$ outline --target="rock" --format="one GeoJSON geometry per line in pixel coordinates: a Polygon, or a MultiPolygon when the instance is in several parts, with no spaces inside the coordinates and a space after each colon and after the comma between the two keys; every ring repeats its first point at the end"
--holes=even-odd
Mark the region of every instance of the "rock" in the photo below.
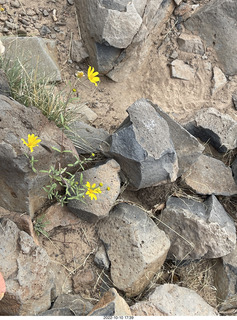
{"type": "Polygon", "coordinates": [[[69,309],[71,308],[65,307],[63,308],[53,308],[39,314],[38,316],[72,316],[75,314],[69,309]]]}
{"type": "Polygon", "coordinates": [[[92,310],[88,315],[89,316],[131,316],[131,312],[125,300],[117,293],[116,289],[112,288],[110,290],[106,292],[100,301],[96,304],[92,310]]]}
{"type": "Polygon", "coordinates": [[[203,195],[212,195],[210,194],[229,196],[237,194],[237,186],[232,176],[231,168],[226,166],[223,162],[219,160],[205,155],[201,155],[198,159],[182,177],[183,181],[186,185],[197,193],[203,195]]]}
{"type": "Polygon", "coordinates": [[[142,292],[149,283],[155,274],[161,267],[165,259],[170,246],[170,243],[164,232],[159,229],[156,225],[147,215],[144,211],[137,207],[124,203],[120,203],[112,209],[109,216],[99,221],[98,228],[98,234],[104,245],[111,264],[111,279],[115,287],[125,292],[128,297],[135,296],[142,292]]]}
{"type": "Polygon", "coordinates": [[[79,116],[80,114],[80,120],[88,124],[94,122],[97,118],[98,117],[96,113],[86,105],[80,105],[80,103],[78,104],[69,103],[68,106],[69,109],[74,109],[78,115],[79,116]]]}
{"type": "Polygon", "coordinates": [[[162,311],[165,315],[170,316],[217,316],[218,314],[216,310],[205,302],[203,298],[201,297],[193,290],[173,284],[165,284],[157,286],[154,292],[149,295],[148,301],[152,303],[157,309],[162,311]]]}
{"type": "Polygon", "coordinates": [[[184,33],[180,35],[177,40],[179,47],[180,50],[183,51],[190,53],[198,54],[203,55],[205,52],[203,44],[201,38],[198,36],[188,34],[184,34],[184,33]]]}
{"type": "Polygon", "coordinates": [[[219,311],[222,312],[232,308],[236,309],[237,305],[237,247],[232,252],[218,260],[215,265],[215,286],[217,290],[217,299],[219,307],[219,311]]]}
{"type": "Polygon", "coordinates": [[[40,34],[42,37],[48,35],[46,34],[51,34],[51,32],[50,28],[44,25],[43,25],[40,30],[40,34]]]}
{"type": "Polygon", "coordinates": [[[171,246],[169,252],[168,257],[172,259],[180,260],[210,258],[216,258],[226,255],[234,250],[236,241],[235,226],[233,221],[214,195],[212,195],[205,200],[203,203],[196,200],[182,197],[178,198],[174,197],[170,197],[166,204],[166,208],[163,210],[159,219],[161,221],[158,225],[160,229],[164,230],[171,242],[171,246]]]}
{"type": "Polygon", "coordinates": [[[102,269],[109,270],[110,264],[110,262],[106,253],[106,251],[103,244],[102,244],[97,251],[94,258],[94,262],[102,269]]]}
{"type": "Polygon", "coordinates": [[[191,165],[195,162],[202,153],[205,147],[193,136],[185,129],[178,123],[169,117],[169,115],[156,105],[150,102],[153,106],[159,115],[164,119],[165,119],[169,127],[170,136],[177,154],[178,160],[179,169],[178,176],[180,176],[189,169],[191,165]]]}
{"type": "Polygon", "coordinates": [[[83,61],[87,58],[89,57],[89,56],[84,46],[83,45],[82,41],[77,40],[73,40],[72,42],[71,59],[75,62],[79,63],[83,61]]]}
{"type": "Polygon", "coordinates": [[[187,3],[184,2],[180,4],[174,11],[174,15],[177,16],[183,16],[190,13],[192,9],[191,5],[187,3]]]}
{"type": "Polygon", "coordinates": [[[236,92],[232,95],[233,105],[234,103],[234,107],[237,111],[237,92],[236,92]]]}
{"type": "Polygon", "coordinates": [[[0,244],[1,270],[4,276],[7,290],[4,296],[4,299],[0,301],[0,315],[22,315],[35,315],[48,309],[51,304],[51,291],[53,287],[53,276],[49,268],[49,258],[46,252],[43,248],[36,246],[32,238],[26,233],[18,229],[15,223],[7,219],[3,218],[0,222],[0,227],[2,231],[0,234],[0,244]]]}
{"type": "Polygon", "coordinates": [[[224,73],[228,75],[233,75],[237,73],[237,58],[236,54],[237,48],[237,43],[235,40],[237,37],[236,21],[237,3],[235,0],[215,0],[211,1],[203,6],[192,15],[190,19],[185,22],[185,26],[187,29],[198,33],[201,38],[206,41],[206,46],[214,48],[218,57],[220,63],[222,64],[224,73]],[[225,37],[227,33],[229,36],[225,37]]]}
{"type": "Polygon", "coordinates": [[[187,64],[184,61],[177,59],[171,62],[171,75],[173,78],[177,78],[183,80],[190,80],[194,79],[194,70],[187,64]]]}
{"type": "Polygon", "coordinates": [[[92,310],[93,306],[90,302],[83,299],[80,295],[74,294],[63,294],[58,297],[57,298],[53,305],[52,310],[56,309],[57,310],[67,308],[71,310],[73,315],[78,316],[85,316],[92,310]]]}
{"type": "MultiPolygon", "coordinates": [[[[85,185],[88,180],[91,185],[95,183],[98,187],[101,182],[104,185],[100,187],[101,191],[101,194],[98,194],[97,200],[91,200],[86,194],[84,199],[84,203],[78,200],[68,200],[68,206],[69,210],[75,214],[81,219],[85,220],[89,222],[96,222],[100,218],[109,214],[109,212],[118,196],[120,191],[120,179],[118,174],[120,170],[120,166],[116,161],[112,159],[105,163],[84,171],[83,174],[83,182],[85,185]],[[109,186],[109,190],[107,189],[109,186]]],[[[75,173],[76,180],[80,181],[81,173],[75,173]]]]}
{"type": "Polygon", "coordinates": [[[95,283],[95,277],[94,273],[92,269],[85,269],[83,270],[79,270],[72,276],[73,288],[75,293],[80,293],[81,291],[85,291],[90,289],[93,284],[94,287],[95,283]]]}
{"type": "Polygon", "coordinates": [[[2,56],[4,54],[5,50],[5,48],[1,40],[0,41],[0,55],[2,56]]]}
{"type": "Polygon", "coordinates": [[[20,4],[17,0],[13,0],[15,1],[11,1],[10,4],[12,7],[16,8],[20,8],[21,5],[20,4]]]}
{"type": "Polygon", "coordinates": [[[154,109],[150,102],[144,99],[139,99],[127,109],[129,115],[116,131],[107,139],[108,145],[104,147],[105,153],[114,158],[120,164],[121,168],[124,172],[133,188],[138,189],[170,182],[175,181],[177,177],[178,167],[177,157],[170,135],[168,124],[154,109]]]}
{"type": "Polygon", "coordinates": [[[236,184],[237,186],[237,157],[235,157],[235,159],[232,164],[231,166],[233,178],[234,178],[236,184]]]}
{"type": "Polygon", "coordinates": [[[0,71],[0,94],[3,95],[10,97],[9,96],[11,95],[11,91],[8,81],[7,77],[5,73],[1,68],[0,71]]]}
{"type": "Polygon", "coordinates": [[[0,111],[1,117],[0,140],[0,206],[8,210],[20,213],[26,213],[33,217],[35,212],[44,206],[47,199],[47,195],[43,188],[48,185],[50,179],[47,173],[39,172],[41,170],[45,170],[49,169],[51,165],[61,162],[62,167],[69,163],[74,163],[75,159],[76,151],[72,143],[53,122],[49,122],[42,114],[39,110],[33,107],[26,107],[2,95],[0,98],[0,111]],[[32,171],[29,161],[25,154],[31,153],[27,146],[22,143],[21,138],[27,140],[28,135],[33,133],[41,139],[40,145],[34,149],[33,156],[38,161],[35,165],[36,170],[38,170],[37,174],[32,171]],[[71,150],[72,153],[64,153],[63,158],[61,153],[52,150],[51,147],[61,148],[63,138],[63,149],[71,150]]]}
{"type": "MultiPolygon", "coordinates": [[[[17,58],[25,68],[29,75],[31,75],[33,70],[37,70],[35,76],[39,79],[45,78],[54,81],[61,81],[61,76],[59,68],[56,63],[51,51],[49,51],[49,44],[48,47],[43,39],[36,37],[3,37],[2,40],[3,43],[6,48],[6,58],[12,60],[12,61],[16,60],[16,52],[17,54],[17,58]]],[[[50,42],[48,39],[46,43],[50,42]]],[[[51,42],[54,42],[52,39],[51,42]]]]}
{"type": "Polygon", "coordinates": [[[67,2],[69,5],[73,5],[74,4],[74,0],[67,0],[67,2]]]}
{"type": "Polygon", "coordinates": [[[19,29],[19,25],[18,24],[7,21],[5,21],[5,26],[6,28],[11,30],[15,30],[19,29]]]}
{"type": "Polygon", "coordinates": [[[174,0],[175,4],[178,6],[181,4],[182,0],[174,0]]]}
{"type": "Polygon", "coordinates": [[[70,124],[70,131],[66,133],[68,137],[72,140],[76,149],[79,154],[91,153],[100,152],[101,150],[101,146],[109,136],[108,132],[101,128],[96,128],[89,125],[81,121],[76,121],[70,124]]]}
{"type": "Polygon", "coordinates": [[[45,8],[42,13],[44,14],[42,15],[46,17],[49,16],[49,13],[45,8]]]}
{"type": "Polygon", "coordinates": [[[167,316],[167,314],[161,310],[160,310],[152,303],[148,301],[139,301],[130,307],[130,309],[132,313],[133,316],[167,316]]]}
{"type": "Polygon", "coordinates": [[[128,0],[118,1],[114,1],[94,0],[89,2],[85,0],[76,0],[75,3],[83,42],[84,42],[90,58],[90,62],[100,73],[104,73],[114,81],[122,81],[131,70],[140,66],[147,56],[149,49],[153,44],[149,36],[152,32],[159,34],[163,25],[168,19],[173,11],[174,5],[173,0],[168,0],[164,1],[160,0],[154,1],[143,0],[132,2],[128,0]]]}
{"type": "Polygon", "coordinates": [[[219,67],[214,67],[213,70],[213,83],[212,94],[214,94],[218,91],[224,87],[227,82],[227,80],[224,74],[219,67]]]}
{"type": "Polygon", "coordinates": [[[193,121],[189,123],[184,126],[191,134],[201,139],[204,143],[209,143],[220,152],[225,152],[233,149],[237,147],[237,138],[236,140],[237,133],[237,122],[231,117],[218,111],[217,109],[213,108],[203,108],[196,114],[193,121]]]}

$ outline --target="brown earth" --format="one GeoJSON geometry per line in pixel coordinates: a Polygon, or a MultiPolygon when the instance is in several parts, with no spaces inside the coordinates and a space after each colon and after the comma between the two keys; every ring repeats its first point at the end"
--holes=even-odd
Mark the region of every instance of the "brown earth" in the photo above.
{"type": "MultiPolygon", "coordinates": [[[[158,104],[161,108],[177,121],[184,123],[189,120],[198,109],[205,107],[214,107],[236,119],[236,112],[232,104],[232,94],[237,85],[237,76],[229,77],[228,82],[225,87],[213,96],[211,95],[212,79],[212,67],[218,64],[213,51],[207,48],[205,54],[206,58],[196,55],[178,51],[176,39],[180,32],[176,29],[173,16],[166,25],[160,35],[153,34],[153,45],[145,62],[134,72],[121,83],[116,83],[101,75],[101,82],[97,88],[90,84],[76,88],[81,98],[99,116],[93,125],[97,127],[101,127],[111,132],[122,122],[127,115],[126,110],[133,102],[142,97],[150,99],[154,103],[158,104]],[[170,55],[175,49],[179,54],[179,58],[193,67],[196,71],[195,80],[187,81],[171,78],[170,69],[170,55]]],[[[80,70],[86,72],[89,62],[78,65],[71,61],[70,55],[72,40],[80,39],[75,7],[69,0],[21,0],[16,1],[0,0],[0,4],[4,9],[0,14],[0,27],[4,27],[4,21],[7,19],[14,23],[20,23],[20,30],[25,30],[28,36],[40,36],[40,29],[44,24],[51,29],[51,33],[45,37],[57,40],[57,48],[58,60],[63,80],[60,88],[69,86],[69,82],[73,82],[75,71],[80,70]],[[26,26],[19,22],[19,18],[24,18],[30,25],[26,26]],[[53,21],[53,12],[55,8],[57,21],[53,21]]],[[[61,292],[71,292],[72,278],[78,273],[92,270],[93,275],[89,272],[84,278],[88,279],[87,284],[82,285],[82,290],[78,289],[80,294],[94,303],[100,298],[101,292],[110,285],[106,272],[95,267],[93,260],[94,253],[98,246],[99,241],[94,230],[95,226],[80,221],[61,226],[51,222],[56,228],[48,232],[50,237],[40,236],[41,245],[46,248],[54,264],[58,266],[64,276],[61,285],[61,292]]],[[[215,307],[215,290],[212,281],[208,282],[202,273],[207,269],[210,274],[211,266],[202,261],[192,273],[192,278],[196,273],[198,278],[194,288],[210,303],[215,307]]],[[[179,271],[178,266],[166,264],[161,272],[154,280],[151,287],[156,283],[170,282],[190,286],[191,281],[179,271]]],[[[190,1],[190,5],[198,2],[201,6],[209,0],[190,1]]],[[[13,30],[7,35],[18,33],[13,30]]],[[[66,217],[71,213],[64,212],[66,217]]],[[[131,300],[130,304],[135,302],[131,300]]]]}

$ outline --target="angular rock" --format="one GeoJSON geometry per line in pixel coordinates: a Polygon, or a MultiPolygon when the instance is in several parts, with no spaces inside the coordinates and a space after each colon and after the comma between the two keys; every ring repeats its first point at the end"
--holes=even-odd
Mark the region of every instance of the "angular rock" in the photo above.
{"type": "Polygon", "coordinates": [[[234,250],[236,242],[236,232],[234,222],[214,195],[212,195],[205,201],[203,203],[196,200],[182,197],[178,198],[174,197],[170,197],[166,203],[166,207],[159,218],[160,219],[159,228],[165,231],[171,242],[171,246],[168,254],[169,258],[179,260],[210,258],[217,258],[226,255],[234,250]]]}
{"type": "Polygon", "coordinates": [[[104,147],[105,153],[114,158],[120,164],[121,168],[124,172],[133,188],[138,189],[157,185],[176,180],[178,169],[178,164],[177,157],[170,135],[168,124],[154,109],[152,105],[145,99],[140,99],[130,106],[127,111],[129,115],[116,131],[110,137],[107,141],[109,145],[104,147]]]}
{"type": "Polygon", "coordinates": [[[72,40],[72,46],[71,57],[72,61],[79,63],[83,61],[87,58],[88,58],[88,54],[82,42],[77,40],[72,40]]]}
{"type": "Polygon", "coordinates": [[[171,64],[171,75],[173,78],[177,78],[183,80],[190,80],[194,79],[194,71],[192,67],[191,67],[183,61],[181,60],[175,59],[171,64]]]}
{"type": "Polygon", "coordinates": [[[69,163],[74,163],[75,161],[73,154],[77,154],[75,149],[72,143],[53,122],[49,122],[45,116],[37,109],[33,107],[26,107],[9,98],[2,95],[0,98],[0,112],[1,116],[0,139],[0,206],[8,210],[21,213],[26,213],[33,217],[35,212],[44,206],[47,199],[47,194],[42,188],[49,184],[49,177],[47,173],[39,172],[39,170],[45,170],[49,169],[51,165],[55,165],[61,161],[62,167],[69,163]],[[28,135],[33,133],[38,136],[42,141],[33,151],[34,159],[39,160],[35,163],[35,167],[38,171],[37,174],[32,171],[29,161],[25,154],[32,155],[27,146],[22,143],[21,138],[27,140],[28,135]],[[73,153],[66,153],[62,154],[51,149],[51,147],[61,148],[71,150],[73,153]],[[62,143],[62,136],[63,138],[63,146],[62,143]]]}
{"type": "Polygon", "coordinates": [[[100,151],[101,151],[101,146],[109,136],[108,132],[101,128],[96,128],[89,125],[83,122],[79,121],[74,121],[70,126],[70,130],[72,130],[73,131],[66,132],[67,136],[72,140],[78,153],[81,154],[90,153],[94,153],[100,151]]]}
{"type": "Polygon", "coordinates": [[[214,94],[218,91],[224,87],[227,82],[227,80],[224,74],[219,67],[214,67],[213,70],[213,83],[212,94],[214,94]]]}
{"type": "Polygon", "coordinates": [[[178,123],[169,117],[169,115],[156,105],[150,102],[153,106],[159,115],[164,119],[165,119],[169,127],[170,134],[176,153],[177,153],[179,169],[178,176],[181,176],[184,172],[188,170],[191,165],[195,162],[202,153],[205,147],[192,135],[178,123]]]}
{"type": "Polygon", "coordinates": [[[83,299],[80,295],[74,294],[62,294],[56,299],[53,305],[52,310],[56,309],[56,310],[64,308],[69,308],[74,316],[85,316],[92,310],[93,306],[90,302],[83,299]]]}
{"type": "Polygon", "coordinates": [[[190,133],[196,137],[200,138],[205,143],[209,143],[220,152],[225,152],[233,149],[237,147],[237,123],[231,116],[221,113],[217,109],[213,108],[203,108],[196,114],[193,121],[185,125],[185,127],[190,133]]]}
{"type": "MultiPolygon", "coordinates": [[[[89,222],[96,222],[100,218],[109,214],[109,212],[118,196],[120,191],[120,180],[119,176],[120,166],[114,159],[108,161],[104,164],[99,165],[90,169],[83,171],[83,182],[85,185],[88,180],[91,185],[95,183],[98,187],[100,183],[102,183],[101,192],[98,196],[96,201],[90,199],[88,195],[83,199],[85,204],[78,200],[68,200],[68,206],[69,210],[75,214],[80,218],[89,222]],[[108,186],[111,189],[107,190],[108,186]]],[[[80,181],[81,173],[75,173],[76,180],[80,181]]]]}
{"type": "Polygon", "coordinates": [[[112,288],[110,290],[106,292],[100,301],[96,304],[92,310],[88,315],[89,316],[131,316],[131,312],[129,307],[125,300],[117,293],[116,289],[112,288]]]}
{"type": "Polygon", "coordinates": [[[109,270],[110,264],[110,262],[106,253],[106,251],[103,244],[102,244],[97,251],[95,255],[94,262],[102,269],[104,268],[105,270],[109,270]]]}
{"type": "Polygon", "coordinates": [[[10,59],[13,63],[15,60],[19,60],[26,70],[29,75],[36,70],[35,76],[41,80],[45,78],[54,81],[61,81],[61,76],[59,68],[56,62],[55,54],[50,50],[53,40],[45,42],[43,39],[36,37],[4,37],[1,39],[6,49],[6,59],[10,59]]]}
{"type": "Polygon", "coordinates": [[[187,34],[184,33],[180,35],[177,40],[179,47],[180,50],[183,51],[190,53],[198,54],[203,55],[205,52],[203,44],[201,38],[198,36],[187,34]]]}
{"type": "Polygon", "coordinates": [[[170,242],[163,231],[161,231],[151,219],[147,216],[146,212],[135,206],[124,203],[120,203],[112,209],[109,216],[99,221],[98,232],[100,238],[104,244],[107,254],[111,264],[111,279],[115,287],[125,292],[127,296],[135,296],[142,292],[156,273],[161,267],[165,259],[170,246],[170,242]]]}
{"type": "Polygon", "coordinates": [[[219,61],[223,66],[223,70],[225,74],[229,75],[233,75],[237,73],[237,57],[236,53],[237,49],[237,41],[236,43],[237,35],[236,20],[237,4],[236,0],[215,0],[209,2],[203,6],[192,15],[190,19],[185,22],[185,27],[190,30],[194,32],[198,32],[200,37],[205,40],[207,47],[213,47],[216,51],[219,61]],[[225,36],[228,34],[228,37],[225,36]]]}
{"type": "Polygon", "coordinates": [[[68,108],[76,110],[76,113],[81,116],[80,117],[81,121],[83,121],[87,123],[91,123],[96,120],[98,116],[97,115],[93,110],[86,105],[83,105],[70,103],[68,104],[68,108]]]}
{"type": "Polygon", "coordinates": [[[133,2],[127,0],[119,1],[114,1],[94,0],[92,1],[80,0],[75,1],[82,38],[90,57],[91,64],[101,73],[103,73],[115,81],[122,81],[131,70],[138,67],[145,59],[153,43],[148,36],[156,29],[156,35],[160,32],[164,22],[166,22],[171,14],[174,7],[173,0],[168,0],[164,1],[160,0],[155,1],[141,0],[133,2]]]}
{"type": "Polygon", "coordinates": [[[222,161],[216,159],[205,155],[201,155],[198,159],[182,177],[183,181],[186,185],[197,193],[203,195],[212,195],[210,194],[229,196],[237,194],[237,186],[232,176],[231,168],[226,166],[222,161]]]}
{"type": "Polygon", "coordinates": [[[157,286],[154,292],[149,296],[148,301],[152,303],[157,309],[162,311],[165,315],[170,316],[217,316],[218,314],[216,310],[205,302],[203,298],[201,297],[193,290],[173,284],[165,284],[157,286]]]}
{"type": "Polygon", "coordinates": [[[0,315],[35,315],[48,309],[51,304],[51,291],[53,287],[53,277],[49,267],[50,260],[46,252],[43,248],[36,246],[32,238],[26,233],[18,229],[15,223],[7,219],[3,218],[0,222],[0,227],[1,231],[0,236],[0,244],[1,270],[4,276],[7,290],[4,296],[4,299],[0,301],[0,315]]]}
{"type": "Polygon", "coordinates": [[[219,307],[219,311],[225,311],[229,309],[237,309],[237,247],[232,252],[225,256],[219,259],[215,265],[215,286],[217,290],[217,299],[219,307]]]}

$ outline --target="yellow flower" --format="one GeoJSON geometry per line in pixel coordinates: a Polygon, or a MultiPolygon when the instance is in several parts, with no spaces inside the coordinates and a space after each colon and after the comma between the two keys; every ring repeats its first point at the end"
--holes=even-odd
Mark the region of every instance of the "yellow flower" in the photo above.
{"type": "Polygon", "coordinates": [[[75,76],[80,79],[81,78],[84,76],[84,72],[83,71],[80,71],[76,72],[75,76]]]}
{"type": "Polygon", "coordinates": [[[99,183],[99,186],[102,187],[103,185],[103,183],[99,183]]]}
{"type": "Polygon", "coordinates": [[[97,82],[101,81],[100,80],[100,78],[96,76],[100,73],[94,71],[94,66],[93,68],[90,66],[89,65],[88,72],[88,77],[89,81],[95,84],[95,86],[97,86],[97,82]]]}
{"type": "Polygon", "coordinates": [[[3,12],[6,10],[2,7],[0,7],[0,11],[3,12]]]}
{"type": "Polygon", "coordinates": [[[39,137],[34,135],[34,134],[29,135],[31,134],[28,134],[28,141],[27,143],[24,139],[20,139],[22,140],[24,144],[26,144],[28,148],[29,148],[31,152],[33,152],[33,148],[39,145],[37,144],[42,141],[38,138],[39,137]]]}
{"type": "Polygon", "coordinates": [[[71,90],[74,92],[78,91],[74,88],[71,90]]]}
{"type": "Polygon", "coordinates": [[[110,187],[107,187],[108,192],[110,189],[110,187]]]}
{"type": "Polygon", "coordinates": [[[95,183],[91,186],[89,182],[87,182],[86,185],[87,190],[86,195],[88,195],[91,199],[92,201],[93,199],[97,200],[97,198],[96,194],[101,193],[101,191],[99,187],[98,186],[97,188],[95,183]]]}
{"type": "Polygon", "coordinates": [[[93,153],[90,155],[93,157],[95,157],[95,154],[93,153]]]}

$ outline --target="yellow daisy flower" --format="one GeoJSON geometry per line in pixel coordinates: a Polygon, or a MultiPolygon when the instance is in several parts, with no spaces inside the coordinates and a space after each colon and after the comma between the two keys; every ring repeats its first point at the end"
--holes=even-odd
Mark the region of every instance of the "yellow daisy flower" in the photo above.
{"type": "Polygon", "coordinates": [[[38,146],[38,143],[42,141],[38,138],[38,136],[33,135],[35,134],[28,134],[28,141],[27,143],[24,139],[20,139],[22,140],[24,144],[26,144],[28,148],[29,148],[31,152],[33,152],[33,148],[38,146]]]}
{"type": "Polygon", "coordinates": [[[101,193],[101,191],[99,187],[98,186],[97,188],[95,183],[91,186],[89,182],[87,182],[86,185],[87,190],[86,195],[88,195],[91,199],[92,201],[93,199],[97,200],[97,198],[96,194],[101,193]]]}
{"type": "Polygon", "coordinates": [[[94,71],[94,66],[93,68],[90,66],[89,65],[88,72],[88,77],[89,81],[95,84],[95,86],[97,86],[97,82],[101,81],[100,80],[100,78],[96,76],[100,73],[94,71]]]}

